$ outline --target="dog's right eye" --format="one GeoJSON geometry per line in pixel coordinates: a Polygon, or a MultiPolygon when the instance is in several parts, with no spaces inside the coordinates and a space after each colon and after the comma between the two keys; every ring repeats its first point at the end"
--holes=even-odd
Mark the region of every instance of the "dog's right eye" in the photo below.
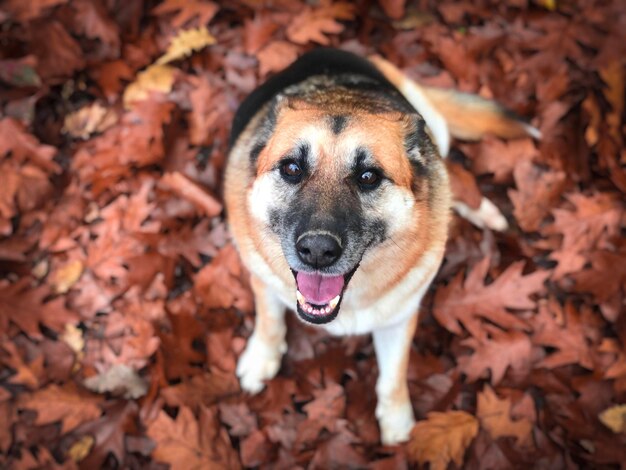
{"type": "Polygon", "coordinates": [[[303,171],[301,167],[295,161],[291,160],[283,163],[280,168],[280,172],[282,177],[287,181],[291,183],[297,183],[301,181],[303,175],[303,171]]]}

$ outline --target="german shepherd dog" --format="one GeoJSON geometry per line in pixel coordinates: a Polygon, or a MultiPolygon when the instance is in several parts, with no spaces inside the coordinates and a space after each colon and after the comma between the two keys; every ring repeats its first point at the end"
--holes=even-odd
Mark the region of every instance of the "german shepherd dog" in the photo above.
{"type": "Polygon", "coordinates": [[[451,135],[473,140],[488,132],[508,138],[537,132],[495,103],[470,95],[421,86],[405,77],[397,68],[377,56],[368,60],[344,51],[317,48],[259,87],[242,103],[234,118],[225,183],[225,195],[230,227],[244,264],[249,269],[256,305],[256,325],[236,370],[243,390],[256,394],[278,372],[286,344],[285,310],[292,308],[305,323],[317,325],[338,336],[372,333],[379,369],[376,412],[384,445],[406,441],[415,422],[406,379],[410,345],[416,328],[420,301],[437,272],[444,254],[451,202],[448,178],[442,156],[447,153],[451,135]]]}

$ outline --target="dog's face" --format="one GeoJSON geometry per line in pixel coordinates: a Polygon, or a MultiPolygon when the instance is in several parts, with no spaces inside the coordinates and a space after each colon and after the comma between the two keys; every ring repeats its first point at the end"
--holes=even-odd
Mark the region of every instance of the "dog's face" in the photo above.
{"type": "Polygon", "coordinates": [[[408,115],[395,111],[371,113],[366,110],[344,114],[330,112],[322,107],[292,100],[282,104],[276,112],[275,122],[271,135],[258,155],[256,176],[248,198],[251,213],[267,235],[262,242],[280,244],[273,252],[282,253],[296,280],[297,313],[306,321],[317,324],[330,322],[338,314],[342,298],[352,276],[362,263],[386,263],[377,257],[377,252],[384,243],[393,243],[394,236],[419,223],[428,203],[428,180],[420,181],[418,173],[427,174],[427,163],[423,148],[435,153],[424,131],[423,121],[416,114],[408,115]]]}

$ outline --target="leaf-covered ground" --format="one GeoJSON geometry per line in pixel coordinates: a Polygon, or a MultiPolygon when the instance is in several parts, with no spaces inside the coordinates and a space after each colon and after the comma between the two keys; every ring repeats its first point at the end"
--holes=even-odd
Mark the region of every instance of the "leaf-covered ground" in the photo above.
{"type": "Polygon", "coordinates": [[[413,466],[480,468],[624,468],[626,460],[626,247],[624,117],[624,59],[626,55],[626,9],[621,1],[518,0],[353,2],[265,0],[214,2],[194,0],[6,0],[0,4],[0,462],[2,468],[220,468],[405,468],[413,466]],[[458,142],[449,158],[457,196],[473,207],[485,193],[505,213],[511,227],[503,233],[481,230],[455,216],[444,266],[424,301],[410,361],[410,391],[419,422],[407,446],[381,448],[374,414],[376,363],[370,338],[333,338],[290,319],[289,348],[278,377],[257,397],[240,393],[233,369],[253,326],[253,304],[246,275],[228,238],[220,195],[230,121],[239,101],[265,78],[317,44],[334,45],[362,54],[377,52],[420,81],[494,97],[541,128],[543,140],[458,142]]]}

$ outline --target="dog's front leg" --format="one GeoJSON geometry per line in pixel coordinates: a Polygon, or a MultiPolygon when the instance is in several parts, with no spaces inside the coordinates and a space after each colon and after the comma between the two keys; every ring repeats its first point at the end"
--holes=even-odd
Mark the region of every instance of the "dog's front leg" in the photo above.
{"type": "Polygon", "coordinates": [[[410,347],[417,323],[417,314],[412,317],[390,327],[374,331],[373,338],[379,369],[379,376],[376,388],[378,401],[376,409],[376,415],[380,427],[382,444],[393,445],[407,440],[414,425],[415,421],[407,384],[407,372],[410,347]]]}
{"type": "Polygon", "coordinates": [[[285,318],[285,307],[278,297],[260,280],[254,274],[251,279],[252,289],[255,297],[256,313],[254,330],[240,359],[237,366],[237,375],[242,389],[251,393],[257,393],[265,387],[264,381],[273,378],[279,370],[282,356],[288,347],[285,340],[286,331],[285,318]]]}

